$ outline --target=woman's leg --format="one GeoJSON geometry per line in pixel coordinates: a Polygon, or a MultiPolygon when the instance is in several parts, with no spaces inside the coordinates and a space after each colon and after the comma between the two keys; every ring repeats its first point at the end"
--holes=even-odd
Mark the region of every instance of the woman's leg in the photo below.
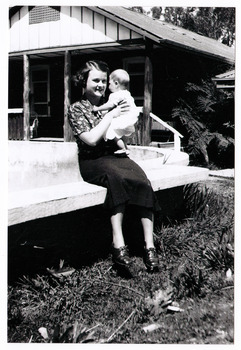
{"type": "Polygon", "coordinates": [[[123,219],[125,206],[121,205],[117,207],[116,207],[111,216],[111,221],[113,237],[113,241],[112,252],[113,260],[117,267],[119,267],[127,272],[129,276],[132,276],[132,273],[130,269],[131,263],[127,246],[125,245],[122,228],[123,219]]]}
{"type": "Polygon", "coordinates": [[[140,212],[141,217],[141,221],[143,229],[144,234],[144,238],[145,244],[146,249],[152,248],[154,247],[153,230],[153,226],[154,218],[153,211],[147,208],[141,208],[141,214],[140,212]]]}
{"type": "Polygon", "coordinates": [[[113,212],[110,219],[111,220],[113,239],[113,245],[115,248],[119,248],[125,245],[122,228],[123,219],[125,208],[123,205],[119,205],[121,206],[116,207],[113,212]]]}
{"type": "MultiPolygon", "coordinates": [[[[119,248],[125,245],[122,228],[123,219],[125,208],[124,206],[118,206],[113,212],[111,216],[111,221],[113,236],[113,245],[115,248],[119,248]]],[[[141,220],[144,234],[145,246],[147,249],[152,248],[154,247],[153,232],[153,224],[154,218],[153,211],[149,209],[145,208],[141,208],[141,220]]]]}
{"type": "Polygon", "coordinates": [[[154,246],[154,242],[153,231],[154,226],[153,221],[154,223],[154,218],[153,211],[149,209],[145,208],[141,208],[141,219],[144,235],[145,246],[144,251],[144,261],[148,270],[150,271],[154,271],[158,270],[159,262],[158,256],[156,250],[154,246]]]}

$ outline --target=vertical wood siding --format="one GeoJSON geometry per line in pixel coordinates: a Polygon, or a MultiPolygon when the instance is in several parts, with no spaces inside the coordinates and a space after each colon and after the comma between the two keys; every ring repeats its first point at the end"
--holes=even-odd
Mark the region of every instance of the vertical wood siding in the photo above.
{"type": "Polygon", "coordinates": [[[8,116],[8,139],[11,140],[23,140],[24,138],[24,134],[23,117],[23,113],[9,113],[8,116]]]}
{"type": "Polygon", "coordinates": [[[24,50],[25,47],[28,46],[28,14],[27,7],[23,7],[20,11],[20,16],[21,20],[19,22],[19,48],[20,50],[24,50]]]}
{"type": "Polygon", "coordinates": [[[10,29],[10,51],[19,51],[20,49],[20,31],[19,29],[21,20],[20,19],[20,12],[16,12],[11,18],[10,23],[11,28],[10,29]]]}
{"type": "Polygon", "coordinates": [[[73,45],[81,45],[110,42],[114,42],[118,40],[126,40],[134,38],[140,38],[140,35],[117,23],[85,7],[75,6],[62,6],[60,12],[60,20],[29,25],[29,16],[28,7],[24,6],[15,14],[10,18],[10,52],[15,52],[24,50],[39,49],[53,47],[57,47],[73,45]]]}

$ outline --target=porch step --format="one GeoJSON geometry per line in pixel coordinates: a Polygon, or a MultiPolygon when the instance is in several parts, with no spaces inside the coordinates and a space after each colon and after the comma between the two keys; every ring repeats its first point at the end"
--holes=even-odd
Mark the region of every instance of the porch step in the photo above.
{"type": "MultiPolygon", "coordinates": [[[[99,205],[104,203],[106,192],[105,188],[87,183],[83,181],[74,182],[31,189],[9,193],[8,222],[9,226],[40,218],[56,215],[89,207],[99,205]]],[[[154,191],[158,191],[169,188],[176,187],[204,180],[208,178],[208,170],[203,168],[183,166],[167,165],[163,165],[157,169],[143,168],[151,182],[154,191]]]]}

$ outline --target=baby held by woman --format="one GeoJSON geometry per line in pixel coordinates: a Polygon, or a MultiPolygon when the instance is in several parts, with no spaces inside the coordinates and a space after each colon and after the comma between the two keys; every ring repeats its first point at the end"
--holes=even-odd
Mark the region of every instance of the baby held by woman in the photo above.
{"type": "Polygon", "coordinates": [[[120,150],[114,152],[117,154],[128,153],[126,146],[124,142],[121,138],[124,136],[129,136],[134,133],[135,129],[134,125],[138,121],[138,117],[139,113],[133,98],[128,90],[130,81],[129,74],[125,70],[121,69],[117,69],[110,74],[109,81],[109,90],[112,92],[109,96],[108,102],[98,107],[94,105],[93,110],[94,112],[103,111],[109,111],[118,106],[120,102],[124,100],[127,101],[130,106],[130,110],[127,112],[121,112],[121,116],[114,118],[105,135],[104,136],[105,140],[110,140],[115,139],[120,150]]]}

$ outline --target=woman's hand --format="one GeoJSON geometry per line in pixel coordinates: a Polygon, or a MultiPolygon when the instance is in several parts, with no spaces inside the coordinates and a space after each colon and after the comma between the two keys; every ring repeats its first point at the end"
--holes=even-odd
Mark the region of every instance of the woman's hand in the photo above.
{"type": "Polygon", "coordinates": [[[90,131],[84,132],[79,135],[79,138],[84,142],[90,146],[96,146],[98,143],[103,137],[106,131],[110,125],[113,118],[119,117],[120,113],[120,108],[118,108],[118,107],[105,114],[105,115],[98,125],[97,125],[92,129],[90,131]]]}
{"type": "Polygon", "coordinates": [[[109,112],[107,113],[109,114],[113,117],[111,118],[116,118],[120,116],[121,112],[122,111],[120,106],[117,106],[117,107],[113,109],[109,112]]]}
{"type": "Polygon", "coordinates": [[[119,102],[118,107],[120,108],[121,112],[122,113],[126,113],[130,111],[130,104],[125,100],[127,99],[123,99],[119,102]]]}

